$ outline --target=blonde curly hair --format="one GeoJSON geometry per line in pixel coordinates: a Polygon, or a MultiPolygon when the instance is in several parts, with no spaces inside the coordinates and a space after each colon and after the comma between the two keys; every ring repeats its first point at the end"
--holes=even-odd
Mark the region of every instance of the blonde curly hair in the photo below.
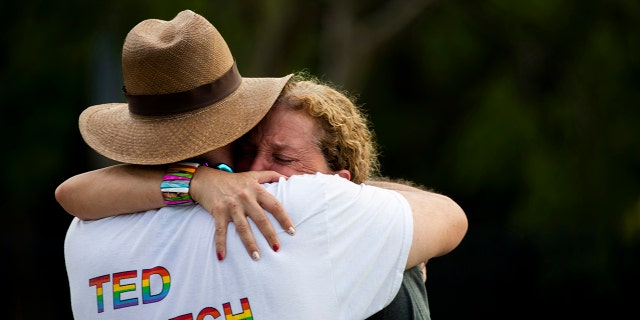
{"type": "Polygon", "coordinates": [[[377,144],[375,140],[374,132],[369,128],[369,120],[359,105],[355,104],[356,99],[346,91],[335,88],[304,72],[297,72],[287,84],[283,90],[275,105],[280,105],[293,110],[304,110],[311,116],[318,120],[323,130],[318,131],[317,144],[324,156],[331,170],[348,170],[351,174],[351,180],[355,183],[361,183],[370,178],[379,176],[380,165],[379,165],[377,144]]]}

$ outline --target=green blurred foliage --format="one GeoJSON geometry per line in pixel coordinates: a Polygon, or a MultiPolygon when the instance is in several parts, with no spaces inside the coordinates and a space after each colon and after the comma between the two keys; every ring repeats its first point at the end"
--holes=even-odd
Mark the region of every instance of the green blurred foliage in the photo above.
{"type": "Polygon", "coordinates": [[[58,206],[53,197],[54,188],[68,176],[106,164],[81,141],[76,118],[88,105],[121,100],[120,48],[128,30],[145,18],[170,19],[186,7],[206,16],[224,35],[244,76],[280,76],[303,68],[358,94],[371,119],[382,149],[381,160],[384,174],[409,179],[448,195],[461,204],[470,219],[469,234],[455,251],[430,263],[428,287],[433,318],[464,319],[473,316],[527,319],[548,316],[552,307],[560,315],[591,318],[605,311],[611,317],[632,307],[633,291],[640,282],[637,272],[640,262],[640,108],[640,2],[632,0],[538,1],[420,1],[305,1],[283,0],[259,1],[103,1],[29,1],[0,3],[3,14],[0,56],[0,100],[8,136],[2,164],[5,177],[3,211],[7,219],[3,242],[6,260],[2,267],[10,288],[9,313],[16,319],[41,318],[41,312],[71,318],[62,250],[65,230],[71,218],[58,206]]]}

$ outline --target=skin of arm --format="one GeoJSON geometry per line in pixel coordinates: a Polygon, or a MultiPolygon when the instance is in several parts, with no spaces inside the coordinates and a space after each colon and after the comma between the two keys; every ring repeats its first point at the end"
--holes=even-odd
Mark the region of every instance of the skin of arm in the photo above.
{"type": "MultiPolygon", "coordinates": [[[[215,241],[220,260],[226,255],[226,232],[229,221],[234,223],[249,254],[260,252],[246,217],[250,217],[262,232],[272,249],[278,251],[279,242],[274,228],[262,209],[268,210],[291,236],[295,231],[293,223],[277,199],[263,188],[261,183],[276,181],[283,176],[273,171],[230,173],[202,166],[196,170],[192,180],[190,193],[193,199],[198,202],[215,217],[216,224],[215,241]],[[205,180],[213,183],[199,184],[199,180],[205,180]]],[[[116,215],[143,211],[160,208],[166,206],[159,188],[166,169],[162,166],[144,166],[125,164],[120,164],[75,175],[62,183],[55,190],[55,198],[67,212],[83,220],[93,220],[116,215]]]]}
{"type": "MultiPolygon", "coordinates": [[[[228,173],[205,167],[200,167],[192,179],[192,197],[203,205],[212,215],[217,214],[216,219],[221,223],[216,225],[216,249],[223,253],[226,242],[226,225],[233,220],[239,231],[246,230],[243,240],[249,253],[258,250],[245,217],[253,213],[252,218],[260,228],[272,247],[278,242],[273,228],[258,205],[272,213],[285,229],[293,226],[281,205],[273,196],[264,190],[259,183],[273,181],[282,176],[274,172],[258,172],[228,173]],[[207,180],[217,182],[206,184],[207,180]],[[231,217],[238,216],[238,222],[231,217]]],[[[164,207],[165,205],[158,187],[165,171],[163,166],[116,165],[91,171],[74,176],[63,182],[55,191],[56,199],[67,212],[82,219],[88,220],[164,207]]],[[[406,267],[413,267],[431,258],[446,254],[455,248],[461,241],[467,231],[468,223],[463,210],[450,198],[401,183],[372,180],[366,184],[397,191],[407,199],[411,206],[414,218],[414,229],[413,244],[406,267]]]]}
{"type": "Polygon", "coordinates": [[[413,213],[414,224],[413,240],[407,263],[407,269],[427,261],[431,258],[447,254],[459,245],[468,229],[468,221],[466,215],[460,206],[449,197],[411,186],[405,183],[399,183],[387,181],[379,181],[370,180],[365,183],[367,184],[399,192],[409,203],[413,213]]]}
{"type": "Polygon", "coordinates": [[[161,166],[141,166],[120,164],[79,174],[67,179],[56,188],[55,193],[56,200],[70,214],[84,220],[93,220],[115,215],[144,211],[151,209],[164,207],[165,203],[159,190],[160,181],[162,181],[165,169],[161,166]]]}

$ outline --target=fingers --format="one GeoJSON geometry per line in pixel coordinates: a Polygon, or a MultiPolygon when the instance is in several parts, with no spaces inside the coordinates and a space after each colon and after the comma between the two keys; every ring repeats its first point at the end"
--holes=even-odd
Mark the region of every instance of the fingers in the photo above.
{"type": "Polygon", "coordinates": [[[227,246],[227,226],[229,223],[229,221],[225,219],[215,219],[215,226],[216,228],[213,234],[213,239],[216,244],[216,256],[220,262],[227,254],[226,250],[227,246]]]}
{"type": "Polygon", "coordinates": [[[239,236],[251,258],[256,261],[260,259],[260,253],[249,223],[246,218],[243,216],[238,219],[234,219],[233,223],[239,236]]]}
{"type": "MultiPolygon", "coordinates": [[[[287,213],[282,205],[275,196],[263,189],[258,194],[258,202],[262,208],[269,212],[279,223],[282,228],[290,235],[295,235],[295,228],[293,222],[287,213]]],[[[263,214],[264,218],[268,220],[263,214]]]]}
{"type": "MultiPolygon", "coordinates": [[[[215,183],[206,183],[206,175],[201,174],[213,172],[202,171],[199,176],[200,182],[197,189],[197,201],[214,216],[215,224],[214,241],[218,260],[223,260],[226,256],[226,245],[227,229],[230,222],[234,224],[237,233],[250,256],[255,260],[260,259],[260,252],[248,219],[252,220],[263,235],[272,250],[277,252],[280,248],[279,240],[271,220],[268,214],[272,215],[284,230],[291,235],[295,234],[294,224],[279,201],[264,188],[261,183],[275,182],[284,176],[274,171],[249,172],[232,174],[219,172],[214,172],[216,177],[215,183]]],[[[194,183],[194,195],[196,187],[194,183]]]]}
{"type": "MultiPolygon", "coordinates": [[[[216,248],[216,252],[218,260],[223,260],[226,255],[226,245],[227,229],[229,222],[232,222],[236,231],[247,251],[253,260],[260,260],[260,251],[248,220],[251,219],[266,239],[273,251],[278,251],[280,247],[278,238],[270,220],[259,205],[254,195],[250,201],[241,201],[238,203],[228,203],[224,206],[218,207],[218,209],[211,213],[216,221],[214,236],[216,248]]],[[[242,196],[235,199],[245,199],[242,196]]]]}
{"type": "Polygon", "coordinates": [[[269,244],[270,248],[275,252],[279,251],[280,245],[279,240],[276,233],[271,221],[262,209],[261,207],[256,204],[250,208],[248,208],[247,214],[256,225],[265,238],[269,244]]]}
{"type": "Polygon", "coordinates": [[[260,256],[260,253],[249,223],[243,209],[241,209],[235,204],[227,204],[229,205],[219,207],[211,212],[210,212],[214,217],[215,225],[214,238],[217,258],[221,261],[226,257],[226,246],[227,230],[229,222],[233,222],[237,233],[249,254],[253,260],[259,260],[260,256]]]}
{"type": "MultiPolygon", "coordinates": [[[[256,196],[271,205],[260,207],[255,200],[249,201],[240,207],[232,206],[234,209],[227,207],[228,213],[233,223],[237,233],[249,254],[253,260],[260,260],[260,250],[254,237],[249,220],[250,218],[263,235],[272,250],[276,253],[280,248],[279,239],[271,221],[263,209],[264,207],[268,207],[278,213],[274,215],[286,232],[291,235],[295,235],[295,229],[291,220],[279,202],[268,192],[264,191],[256,196]]],[[[215,241],[218,259],[221,260],[226,256],[225,252],[228,220],[218,223],[216,219],[215,241]]]]}
{"type": "MultiPolygon", "coordinates": [[[[295,228],[293,223],[281,204],[276,197],[269,193],[265,189],[261,188],[257,190],[257,200],[261,207],[270,213],[279,223],[282,228],[290,235],[295,235],[295,228]]],[[[256,172],[251,172],[256,180],[260,183],[277,182],[281,177],[287,178],[287,177],[274,171],[254,171],[256,172]]]]}
{"type": "Polygon", "coordinates": [[[265,183],[276,182],[281,178],[287,178],[286,176],[281,174],[274,171],[252,171],[254,172],[250,172],[254,177],[257,181],[259,183],[265,183]]]}

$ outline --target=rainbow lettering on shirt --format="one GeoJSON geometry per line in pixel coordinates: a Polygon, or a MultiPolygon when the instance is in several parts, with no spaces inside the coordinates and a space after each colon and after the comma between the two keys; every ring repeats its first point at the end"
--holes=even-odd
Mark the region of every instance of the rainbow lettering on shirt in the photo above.
{"type": "MultiPolygon", "coordinates": [[[[223,303],[224,317],[225,320],[253,320],[252,313],[250,307],[248,298],[242,298],[240,300],[243,312],[235,315],[232,313],[231,306],[230,302],[223,303]]],[[[197,313],[196,317],[194,319],[194,314],[190,313],[171,318],[168,320],[195,320],[193,319],[202,320],[208,319],[210,318],[217,319],[221,316],[220,312],[216,309],[212,307],[205,307],[197,313]]]]}
{"type": "Polygon", "coordinates": [[[89,287],[95,287],[96,292],[97,310],[98,314],[104,312],[104,293],[105,285],[112,281],[113,310],[138,305],[139,297],[133,297],[123,300],[123,296],[131,296],[135,294],[138,286],[142,291],[138,293],[141,297],[143,305],[157,302],[162,300],[168,295],[171,285],[171,278],[168,270],[160,266],[148,269],[141,270],[141,276],[138,280],[138,272],[135,270],[113,273],[113,275],[104,275],[89,279],[89,287]],[[151,281],[152,277],[161,281],[151,281]]]}
{"type": "Polygon", "coordinates": [[[125,271],[127,272],[113,273],[113,299],[114,309],[118,309],[126,307],[133,306],[138,304],[138,298],[121,299],[122,294],[132,291],[136,290],[136,285],[133,283],[125,284],[121,284],[121,281],[126,279],[135,278],[137,275],[137,271],[125,271]]]}
{"type": "Polygon", "coordinates": [[[243,298],[239,301],[241,301],[241,305],[243,310],[242,313],[238,314],[233,314],[231,310],[231,306],[230,303],[225,303],[223,304],[223,308],[226,320],[251,320],[253,319],[250,307],[248,298],[243,298]]]}
{"type": "Polygon", "coordinates": [[[143,304],[153,303],[159,301],[163,299],[168,295],[171,284],[171,281],[169,273],[164,267],[158,267],[143,270],[142,275],[142,296],[143,304]],[[150,279],[153,274],[160,276],[163,284],[162,289],[160,292],[154,295],[151,294],[150,279]]]}
{"type": "Polygon", "coordinates": [[[98,313],[100,313],[104,311],[104,295],[103,284],[110,281],[110,275],[106,275],[98,277],[89,280],[89,286],[95,286],[96,288],[97,305],[98,313]]]}

